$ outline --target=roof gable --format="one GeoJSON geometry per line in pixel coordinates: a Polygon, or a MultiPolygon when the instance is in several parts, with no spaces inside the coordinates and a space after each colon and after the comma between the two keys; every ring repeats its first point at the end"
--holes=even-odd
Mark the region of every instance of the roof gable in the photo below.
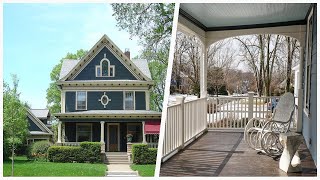
{"type": "MultiPolygon", "coordinates": [[[[90,62],[104,49],[109,51],[111,57],[111,54],[129,71],[130,71],[133,76],[137,79],[140,80],[151,81],[151,79],[145,74],[137,66],[132,60],[128,59],[126,55],[105,35],[91,48],[91,49],[83,58],[76,63],[77,59],[69,62],[63,63],[63,65],[61,69],[60,77],[60,81],[66,81],[75,80],[77,77],[90,62]]],[[[117,76],[117,73],[114,75],[117,76]]]]}
{"type": "Polygon", "coordinates": [[[41,131],[51,134],[53,134],[53,132],[48,128],[47,128],[45,124],[40,120],[28,109],[27,110],[27,115],[30,120],[40,129],[41,129],[41,131]]]}
{"type": "Polygon", "coordinates": [[[30,110],[37,118],[42,119],[46,119],[50,114],[49,115],[49,110],[47,109],[30,109],[30,110]]]}

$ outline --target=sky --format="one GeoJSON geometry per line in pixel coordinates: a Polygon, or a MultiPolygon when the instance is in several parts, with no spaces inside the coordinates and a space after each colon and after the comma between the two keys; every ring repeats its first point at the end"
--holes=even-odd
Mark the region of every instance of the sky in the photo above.
{"type": "Polygon", "coordinates": [[[129,33],[116,27],[116,19],[111,15],[114,13],[110,4],[69,4],[4,4],[3,9],[4,13],[3,22],[4,27],[3,36],[3,59],[3,80],[12,86],[11,74],[16,74],[19,80],[19,86],[18,91],[21,92],[20,98],[31,106],[31,108],[46,108],[46,90],[49,86],[50,82],[50,73],[53,68],[68,52],[73,53],[80,49],[88,50],[105,34],[123,51],[128,47],[131,53],[131,57],[134,57],[140,53],[142,49],[138,44],[138,39],[134,36],[131,40],[129,33]]]}

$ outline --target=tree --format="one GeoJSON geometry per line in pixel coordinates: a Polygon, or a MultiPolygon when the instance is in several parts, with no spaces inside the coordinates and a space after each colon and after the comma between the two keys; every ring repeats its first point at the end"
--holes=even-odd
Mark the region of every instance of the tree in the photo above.
{"type": "Polygon", "coordinates": [[[161,111],[164,92],[164,87],[167,67],[169,54],[171,34],[172,34],[172,25],[174,13],[174,3],[167,4],[161,3],[122,3],[120,4],[112,4],[112,6],[114,13],[113,15],[117,22],[117,26],[121,29],[123,29],[130,33],[131,37],[135,36],[139,38],[139,42],[143,47],[143,51],[139,58],[148,59],[150,72],[155,84],[150,94],[151,100],[151,109],[161,111]]]}
{"type": "Polygon", "coordinates": [[[47,103],[47,107],[50,111],[52,113],[57,113],[61,111],[61,94],[59,89],[56,83],[59,79],[59,77],[63,60],[66,59],[81,59],[87,52],[86,50],[80,49],[74,54],[72,53],[67,53],[67,55],[63,58],[61,59],[57,65],[55,65],[50,74],[51,83],[50,83],[48,88],[47,91],[47,97],[46,95],[47,103]]]}
{"type": "Polygon", "coordinates": [[[11,175],[14,176],[14,159],[15,151],[18,145],[23,143],[25,141],[28,131],[28,123],[26,119],[27,115],[26,110],[26,104],[19,99],[20,93],[18,93],[18,85],[19,81],[16,75],[12,75],[13,85],[12,89],[7,83],[4,83],[3,100],[3,133],[4,139],[3,137],[4,143],[4,158],[8,158],[10,150],[11,152],[12,164],[12,168],[11,175]]]}

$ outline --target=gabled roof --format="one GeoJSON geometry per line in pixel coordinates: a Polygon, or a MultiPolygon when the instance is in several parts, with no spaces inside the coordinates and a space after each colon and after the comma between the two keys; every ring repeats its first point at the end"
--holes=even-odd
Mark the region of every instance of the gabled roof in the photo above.
{"type": "MultiPolygon", "coordinates": [[[[32,110],[27,109],[27,115],[42,131],[42,132],[52,135],[53,133],[50,129],[46,127],[46,126],[41,120],[36,117],[37,116],[30,111],[32,110]]],[[[30,134],[33,134],[33,131],[30,131],[30,134]]]]}
{"type": "MultiPolygon", "coordinates": [[[[61,70],[60,77],[60,81],[73,80],[80,71],[95,57],[96,53],[98,53],[101,48],[105,47],[109,49],[117,58],[120,62],[140,80],[151,81],[150,77],[146,73],[148,72],[141,70],[145,68],[141,69],[120,50],[107,36],[108,35],[103,35],[101,39],[94,45],[82,59],[78,60],[73,60],[69,62],[64,62],[62,67],[61,70]]],[[[141,63],[144,67],[145,67],[145,63],[141,63]]],[[[64,61],[68,61],[70,60],[66,60],[64,61]]],[[[140,62],[137,63],[140,64],[140,62]]]]}
{"type": "MultiPolygon", "coordinates": [[[[80,60],[64,59],[62,65],[59,78],[60,79],[64,78],[77,64],[80,60]]],[[[147,60],[143,59],[134,59],[136,60],[132,60],[132,61],[138,68],[144,74],[151,80],[151,74],[149,69],[147,60]]]]}
{"type": "Polygon", "coordinates": [[[47,109],[30,109],[30,110],[37,118],[44,119],[45,118],[46,119],[47,118],[49,114],[49,110],[47,109]]]}

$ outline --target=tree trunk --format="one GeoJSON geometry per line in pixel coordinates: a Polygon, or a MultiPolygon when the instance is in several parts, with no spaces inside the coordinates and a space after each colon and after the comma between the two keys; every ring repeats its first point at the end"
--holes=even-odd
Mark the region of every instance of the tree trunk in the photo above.
{"type": "Polygon", "coordinates": [[[287,53],[288,51],[287,59],[287,63],[286,84],[286,89],[285,87],[286,92],[290,92],[291,76],[292,61],[293,57],[292,51],[294,51],[293,47],[292,47],[294,42],[293,41],[292,42],[290,37],[288,37],[286,38],[287,42],[287,53]]]}

